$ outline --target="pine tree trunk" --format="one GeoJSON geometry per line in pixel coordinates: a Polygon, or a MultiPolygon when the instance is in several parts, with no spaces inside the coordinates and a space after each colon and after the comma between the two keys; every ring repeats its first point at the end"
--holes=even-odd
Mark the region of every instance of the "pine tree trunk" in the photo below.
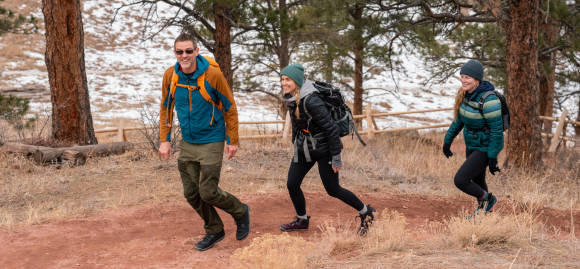
{"type": "MultiPolygon", "coordinates": [[[[553,112],[554,93],[555,73],[555,57],[556,52],[555,51],[548,54],[539,56],[539,61],[541,65],[539,68],[540,79],[539,90],[539,97],[540,115],[547,116],[552,116],[553,112]]],[[[550,20],[547,21],[540,16],[539,32],[543,41],[542,48],[549,48],[553,46],[557,36],[557,25],[550,20]]],[[[543,123],[543,131],[550,134],[552,130],[552,121],[546,119],[543,123]]]]}
{"type": "Polygon", "coordinates": [[[79,0],[42,0],[44,18],[46,30],[46,47],[45,60],[48,71],[51,92],[52,112],[52,134],[55,140],[70,142],[81,145],[96,144],[97,140],[94,133],[85,68],[84,55],[84,37],[81,13],[81,5],[79,0]]]}
{"type": "Polygon", "coordinates": [[[232,90],[234,89],[233,80],[232,68],[231,63],[232,59],[231,48],[231,38],[230,34],[231,30],[231,25],[227,18],[228,18],[231,11],[231,9],[223,6],[218,3],[214,3],[214,7],[215,33],[214,39],[215,41],[214,54],[217,62],[220,66],[220,68],[232,90]]]}
{"type": "MultiPolygon", "coordinates": [[[[352,11],[351,15],[355,21],[354,25],[355,41],[353,45],[354,63],[354,93],[353,114],[358,115],[362,115],[363,91],[363,60],[364,46],[362,38],[362,20],[363,8],[361,4],[357,3],[352,11]]],[[[357,123],[358,127],[360,127],[360,119],[357,123]]]]}
{"type": "MultiPolygon", "coordinates": [[[[284,29],[281,29],[280,34],[280,45],[277,52],[279,60],[280,66],[280,74],[282,69],[289,65],[290,56],[289,49],[289,31],[285,31],[284,29]]],[[[280,114],[282,118],[285,118],[287,114],[287,107],[284,102],[280,102],[280,114]]],[[[278,9],[279,7],[280,12],[287,12],[286,7],[286,0],[279,0],[279,4],[278,9]]],[[[288,23],[283,21],[289,18],[285,15],[280,13],[280,26],[286,25],[288,23]]],[[[283,91],[284,90],[280,89],[280,96],[283,96],[283,91]]]]}
{"type": "Polygon", "coordinates": [[[521,167],[531,167],[541,161],[541,138],[540,133],[541,123],[539,119],[538,92],[539,87],[538,72],[538,16],[539,0],[530,1],[509,1],[509,10],[505,20],[499,20],[506,34],[506,71],[507,75],[506,94],[510,108],[512,121],[507,140],[507,160],[509,164],[521,167]]]}
{"type": "MultiPolygon", "coordinates": [[[[575,147],[578,148],[580,148],[580,126],[576,125],[574,125],[574,131],[576,134],[576,143],[575,147]]],[[[576,115],[576,121],[579,122],[580,122],[580,98],[578,98],[578,115],[576,115]]]]}

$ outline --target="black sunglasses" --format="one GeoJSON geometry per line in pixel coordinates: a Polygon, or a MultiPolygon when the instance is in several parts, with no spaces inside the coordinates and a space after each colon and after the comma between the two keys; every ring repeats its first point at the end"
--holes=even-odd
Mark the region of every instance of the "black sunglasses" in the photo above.
{"type": "Polygon", "coordinates": [[[194,53],[194,49],[186,49],[185,51],[181,50],[175,50],[175,52],[177,55],[181,55],[185,52],[187,54],[192,54],[194,53]]]}

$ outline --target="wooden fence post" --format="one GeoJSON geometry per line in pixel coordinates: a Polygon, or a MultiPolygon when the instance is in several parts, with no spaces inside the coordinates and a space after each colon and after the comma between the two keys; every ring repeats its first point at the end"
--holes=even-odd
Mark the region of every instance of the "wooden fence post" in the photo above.
{"type": "Polygon", "coordinates": [[[566,117],[568,114],[568,110],[564,109],[558,121],[558,124],[555,132],[552,138],[551,144],[548,150],[548,152],[556,152],[556,150],[562,136],[562,134],[566,124],[566,117]]]}
{"type": "Polygon", "coordinates": [[[373,139],[375,136],[375,130],[374,125],[375,125],[372,114],[372,108],[371,104],[368,104],[365,111],[366,117],[367,126],[368,130],[369,139],[373,139]]]}
{"type": "Polygon", "coordinates": [[[289,111],[287,111],[283,128],[282,140],[284,144],[285,143],[289,142],[288,137],[291,136],[291,120],[290,116],[289,111]]]}
{"type": "Polygon", "coordinates": [[[125,121],[124,119],[120,119],[117,123],[117,138],[118,142],[127,142],[127,138],[126,138],[124,129],[125,125],[125,121]]]}

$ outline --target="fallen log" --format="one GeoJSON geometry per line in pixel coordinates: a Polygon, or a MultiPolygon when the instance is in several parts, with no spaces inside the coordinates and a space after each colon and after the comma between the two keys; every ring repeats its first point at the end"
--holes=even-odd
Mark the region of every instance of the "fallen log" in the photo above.
{"type": "Polygon", "coordinates": [[[7,143],[0,147],[0,152],[16,153],[20,153],[33,158],[36,163],[43,164],[70,162],[74,165],[83,165],[86,161],[86,159],[92,157],[114,155],[121,154],[128,150],[133,148],[132,144],[128,142],[115,142],[113,143],[109,143],[93,145],[78,146],[58,148],[54,148],[13,143],[7,143]]]}

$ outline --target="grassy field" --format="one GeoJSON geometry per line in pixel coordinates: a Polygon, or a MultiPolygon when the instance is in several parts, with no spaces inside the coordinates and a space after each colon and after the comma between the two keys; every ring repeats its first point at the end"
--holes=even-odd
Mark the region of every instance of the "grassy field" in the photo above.
{"type": "MultiPolygon", "coordinates": [[[[231,265],[240,268],[353,268],[428,267],[436,260],[439,267],[468,267],[475,264],[488,268],[505,268],[514,265],[519,268],[540,267],[576,268],[580,266],[579,243],[574,226],[578,226],[574,217],[580,209],[580,168],[576,165],[579,157],[577,153],[567,152],[554,156],[546,156],[546,166],[536,171],[523,171],[516,169],[503,169],[499,176],[488,175],[490,190],[513,208],[513,212],[483,216],[474,222],[464,218],[471,212],[464,212],[437,222],[432,222],[420,229],[408,223],[404,214],[387,209],[381,212],[369,235],[362,238],[354,235],[349,225],[329,224],[320,225],[315,239],[297,236],[265,234],[254,239],[248,246],[236,249],[230,256],[231,265]],[[539,220],[544,211],[550,209],[569,215],[569,223],[559,226],[549,225],[539,220]]],[[[184,202],[175,159],[165,164],[156,154],[144,145],[123,155],[89,159],[83,167],[55,166],[38,166],[25,157],[5,154],[0,157],[0,226],[7,231],[33,225],[87,217],[134,206],[158,206],[184,202]]],[[[405,133],[397,135],[379,136],[364,148],[355,140],[345,138],[343,158],[346,167],[341,171],[341,184],[357,193],[414,194],[463,200],[469,199],[452,184],[453,175],[464,160],[464,147],[460,139],[451,147],[455,154],[451,159],[444,158],[439,149],[443,133],[405,133]]],[[[284,194],[287,169],[292,153],[289,145],[274,141],[242,141],[238,157],[224,161],[220,186],[227,191],[242,195],[275,193],[284,194]]],[[[310,172],[303,184],[304,190],[325,192],[316,172],[310,172]]]]}

